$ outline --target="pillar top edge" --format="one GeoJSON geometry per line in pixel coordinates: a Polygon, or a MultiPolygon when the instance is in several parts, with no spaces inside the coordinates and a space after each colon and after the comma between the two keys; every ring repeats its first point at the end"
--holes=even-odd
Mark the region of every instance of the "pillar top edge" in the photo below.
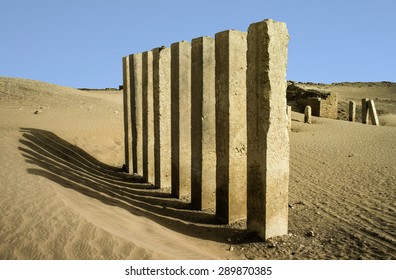
{"type": "Polygon", "coordinates": [[[169,49],[169,47],[167,47],[163,45],[164,46],[153,48],[152,51],[160,51],[165,49],[169,49]]]}
{"type": "Polygon", "coordinates": [[[186,45],[191,44],[189,41],[183,40],[181,41],[172,43],[171,46],[172,47],[173,46],[177,46],[183,44],[188,44],[186,45]]]}
{"type": "Polygon", "coordinates": [[[129,57],[138,56],[142,55],[142,53],[133,53],[135,54],[130,54],[129,57]]]}
{"type": "Polygon", "coordinates": [[[250,27],[251,26],[264,25],[262,24],[267,25],[284,25],[286,28],[286,24],[285,22],[277,21],[276,21],[272,19],[265,19],[263,20],[258,22],[252,23],[248,26],[250,27]]]}
{"type": "Polygon", "coordinates": [[[192,41],[207,40],[214,40],[214,38],[209,36],[203,36],[199,37],[192,39],[192,41]]]}
{"type": "Polygon", "coordinates": [[[228,29],[230,30],[226,30],[219,32],[218,32],[214,35],[217,36],[223,34],[236,33],[240,34],[244,34],[248,33],[246,31],[242,31],[233,29],[228,29]]]}

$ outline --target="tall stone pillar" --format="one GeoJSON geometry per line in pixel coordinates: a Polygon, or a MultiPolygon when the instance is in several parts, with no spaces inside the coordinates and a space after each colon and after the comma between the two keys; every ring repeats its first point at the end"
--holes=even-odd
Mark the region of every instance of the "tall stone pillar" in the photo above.
{"type": "Polygon", "coordinates": [[[355,122],[356,116],[356,105],[354,101],[350,101],[349,104],[349,121],[351,122],[355,122]]]}
{"type": "Polygon", "coordinates": [[[127,56],[122,58],[123,66],[123,102],[124,124],[124,142],[125,164],[125,169],[128,174],[133,174],[133,169],[132,148],[132,131],[131,108],[131,95],[130,90],[131,86],[130,79],[130,67],[129,56],[127,56]]]}
{"type": "Polygon", "coordinates": [[[372,125],[380,126],[379,125],[378,115],[377,113],[374,101],[373,100],[369,100],[367,104],[368,104],[369,113],[371,120],[372,125]]]}
{"type": "Polygon", "coordinates": [[[153,103],[154,105],[153,92],[153,55],[151,51],[147,51],[142,54],[142,113],[143,141],[143,179],[147,182],[154,183],[154,116],[154,110],[153,103]]]}
{"type": "Polygon", "coordinates": [[[131,102],[132,134],[132,139],[133,161],[134,173],[138,174],[143,175],[143,152],[142,135],[143,131],[142,124],[142,54],[140,53],[138,54],[134,54],[130,56],[130,70],[131,92],[131,102]]]}
{"type": "Polygon", "coordinates": [[[286,71],[289,35],[285,23],[271,21],[270,19],[250,25],[248,30],[247,73],[247,124],[248,146],[247,157],[248,174],[247,183],[247,227],[249,232],[257,232],[260,237],[264,239],[276,236],[287,234],[288,226],[288,194],[289,172],[289,138],[287,129],[286,102],[286,71]]]}
{"type": "Polygon", "coordinates": [[[312,122],[312,111],[311,106],[307,105],[306,107],[305,105],[304,114],[304,123],[306,123],[311,124],[312,122]]]}
{"type": "Polygon", "coordinates": [[[364,98],[363,100],[362,98],[362,122],[363,124],[367,124],[369,123],[368,106],[368,99],[364,98]]]}
{"type": "Polygon", "coordinates": [[[201,37],[192,40],[192,47],[191,54],[192,58],[191,71],[191,99],[192,105],[191,110],[191,146],[192,153],[191,158],[191,185],[191,203],[193,208],[199,210],[213,208],[215,207],[216,162],[216,152],[215,107],[215,43],[213,38],[207,37],[201,37]]]}
{"type": "Polygon", "coordinates": [[[246,69],[247,33],[238,31],[229,30],[215,34],[216,84],[216,154],[217,158],[216,179],[216,216],[218,220],[225,223],[229,223],[246,218],[246,195],[247,173],[246,168],[247,136],[246,125],[247,127],[246,104],[246,69]]]}
{"type": "Polygon", "coordinates": [[[171,44],[171,140],[172,180],[172,195],[177,198],[184,197],[190,197],[191,193],[191,43],[184,41],[171,44]]]}
{"type": "Polygon", "coordinates": [[[171,93],[170,70],[170,64],[171,54],[169,48],[161,47],[153,50],[153,86],[154,106],[154,131],[155,171],[155,186],[158,188],[171,188],[171,106],[171,93]]]}

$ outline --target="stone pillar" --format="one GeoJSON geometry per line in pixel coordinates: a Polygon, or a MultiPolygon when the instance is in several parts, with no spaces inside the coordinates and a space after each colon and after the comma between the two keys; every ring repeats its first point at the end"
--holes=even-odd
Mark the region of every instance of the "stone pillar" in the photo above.
{"type": "Polygon", "coordinates": [[[366,98],[362,99],[362,123],[364,124],[368,124],[369,117],[368,112],[368,99],[364,99],[366,98]]]}
{"type": "Polygon", "coordinates": [[[201,37],[192,40],[192,44],[191,55],[192,59],[191,66],[191,100],[192,104],[191,111],[191,149],[192,153],[191,158],[191,203],[193,208],[199,210],[213,208],[215,207],[216,162],[216,153],[215,108],[215,46],[214,39],[209,37],[201,37]]]}
{"type": "Polygon", "coordinates": [[[304,115],[304,123],[308,123],[308,124],[312,123],[312,113],[311,106],[307,106],[309,105],[305,106],[304,115]]]}
{"type": "Polygon", "coordinates": [[[153,49],[153,76],[154,116],[154,127],[155,177],[155,186],[158,188],[171,188],[171,108],[171,94],[170,71],[170,64],[171,54],[169,48],[162,47],[160,48],[153,49]]]}
{"type": "Polygon", "coordinates": [[[130,82],[130,69],[129,56],[127,56],[122,58],[123,66],[123,102],[124,124],[124,133],[125,167],[125,171],[130,174],[133,174],[132,145],[132,131],[131,108],[131,104],[130,99],[131,101],[130,87],[131,83],[130,82]]]}
{"type": "Polygon", "coordinates": [[[349,121],[351,122],[355,122],[356,116],[356,105],[354,101],[350,101],[349,104],[349,121]]]}
{"type": "Polygon", "coordinates": [[[270,19],[250,25],[248,30],[247,73],[247,131],[248,139],[247,164],[248,168],[247,203],[247,229],[251,232],[257,232],[261,238],[266,239],[275,236],[287,234],[288,226],[288,195],[289,173],[289,135],[287,130],[286,101],[286,71],[289,35],[285,23],[271,21],[270,19]]]}
{"type": "Polygon", "coordinates": [[[291,117],[292,113],[292,108],[291,106],[287,106],[287,110],[288,122],[288,130],[291,131],[292,115],[291,117]]]}
{"type": "Polygon", "coordinates": [[[172,179],[172,196],[178,198],[191,196],[191,43],[184,41],[171,44],[171,139],[172,179]]]}
{"type": "Polygon", "coordinates": [[[133,161],[134,173],[138,174],[143,175],[143,152],[142,135],[143,131],[142,124],[142,54],[140,53],[138,54],[134,54],[130,56],[130,64],[131,98],[131,104],[132,112],[131,110],[132,126],[132,139],[133,161]]]}
{"type": "Polygon", "coordinates": [[[153,95],[153,56],[151,50],[142,54],[142,98],[142,111],[143,141],[143,179],[147,182],[154,183],[154,111],[153,102],[154,104],[153,95]]]}
{"type": "Polygon", "coordinates": [[[247,33],[233,30],[229,30],[215,34],[216,84],[216,154],[217,158],[216,175],[216,216],[219,221],[225,223],[231,223],[238,220],[246,218],[246,172],[247,133],[246,128],[247,124],[246,107],[246,67],[247,33]]]}
{"type": "Polygon", "coordinates": [[[369,100],[368,103],[369,114],[371,118],[371,122],[373,126],[374,125],[379,126],[379,122],[377,113],[374,101],[373,100],[369,100]]]}

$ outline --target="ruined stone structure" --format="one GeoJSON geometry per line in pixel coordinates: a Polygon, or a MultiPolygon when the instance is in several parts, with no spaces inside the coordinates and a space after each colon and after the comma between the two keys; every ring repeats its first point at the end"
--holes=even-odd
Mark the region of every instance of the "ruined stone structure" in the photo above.
{"type": "Polygon", "coordinates": [[[178,198],[191,196],[191,208],[199,210],[214,208],[218,222],[228,223],[247,218],[247,229],[265,239],[275,236],[287,234],[289,159],[289,143],[288,132],[290,112],[288,113],[286,101],[286,76],[288,33],[285,24],[266,20],[249,26],[248,33],[230,30],[217,33],[215,38],[203,37],[193,39],[191,43],[185,41],[172,44],[170,48],[163,47],[123,58],[123,74],[125,138],[125,156],[127,172],[142,175],[144,180],[153,184],[158,188],[169,189],[172,196],[178,198]]]}
{"type": "Polygon", "coordinates": [[[303,113],[305,106],[310,106],[312,111],[313,116],[328,118],[337,119],[338,111],[338,105],[337,94],[329,92],[321,91],[310,89],[304,89],[293,82],[289,82],[287,89],[287,96],[288,102],[295,101],[299,106],[295,107],[294,109],[303,113]]]}

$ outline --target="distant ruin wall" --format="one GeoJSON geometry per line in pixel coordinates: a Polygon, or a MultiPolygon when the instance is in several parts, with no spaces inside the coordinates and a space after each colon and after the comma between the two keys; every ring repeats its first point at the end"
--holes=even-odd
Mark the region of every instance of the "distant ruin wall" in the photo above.
{"type": "Polygon", "coordinates": [[[312,111],[312,115],[315,116],[327,118],[337,119],[338,111],[338,105],[337,94],[335,93],[329,93],[326,98],[315,98],[315,97],[304,99],[305,98],[298,99],[296,100],[298,104],[299,104],[304,107],[307,106],[311,106],[312,111]]]}
{"type": "Polygon", "coordinates": [[[123,89],[123,86],[121,86],[117,89],[118,88],[103,88],[99,89],[91,88],[78,88],[78,90],[87,91],[101,91],[105,92],[109,91],[110,92],[117,91],[117,92],[123,89]]]}
{"type": "MultiPolygon", "coordinates": [[[[289,145],[286,93],[286,70],[289,35],[285,24],[268,20],[249,25],[248,32],[230,30],[217,33],[215,38],[203,37],[193,39],[191,43],[186,42],[174,43],[171,48],[161,47],[142,54],[133,54],[124,58],[124,110],[126,158],[127,172],[142,175],[143,179],[162,189],[169,191],[173,197],[187,199],[191,195],[191,208],[198,210],[214,208],[217,220],[223,223],[231,223],[241,219],[247,219],[247,229],[265,239],[275,236],[287,234],[288,216],[289,145]]],[[[323,103],[318,112],[329,111],[323,103]]]]}
{"type": "Polygon", "coordinates": [[[294,109],[299,112],[303,113],[305,106],[310,106],[312,111],[313,116],[328,118],[337,119],[338,113],[338,103],[337,94],[335,93],[321,91],[309,89],[304,89],[300,87],[293,82],[289,82],[287,90],[287,99],[289,103],[295,102],[300,106],[295,106],[294,109]]]}

